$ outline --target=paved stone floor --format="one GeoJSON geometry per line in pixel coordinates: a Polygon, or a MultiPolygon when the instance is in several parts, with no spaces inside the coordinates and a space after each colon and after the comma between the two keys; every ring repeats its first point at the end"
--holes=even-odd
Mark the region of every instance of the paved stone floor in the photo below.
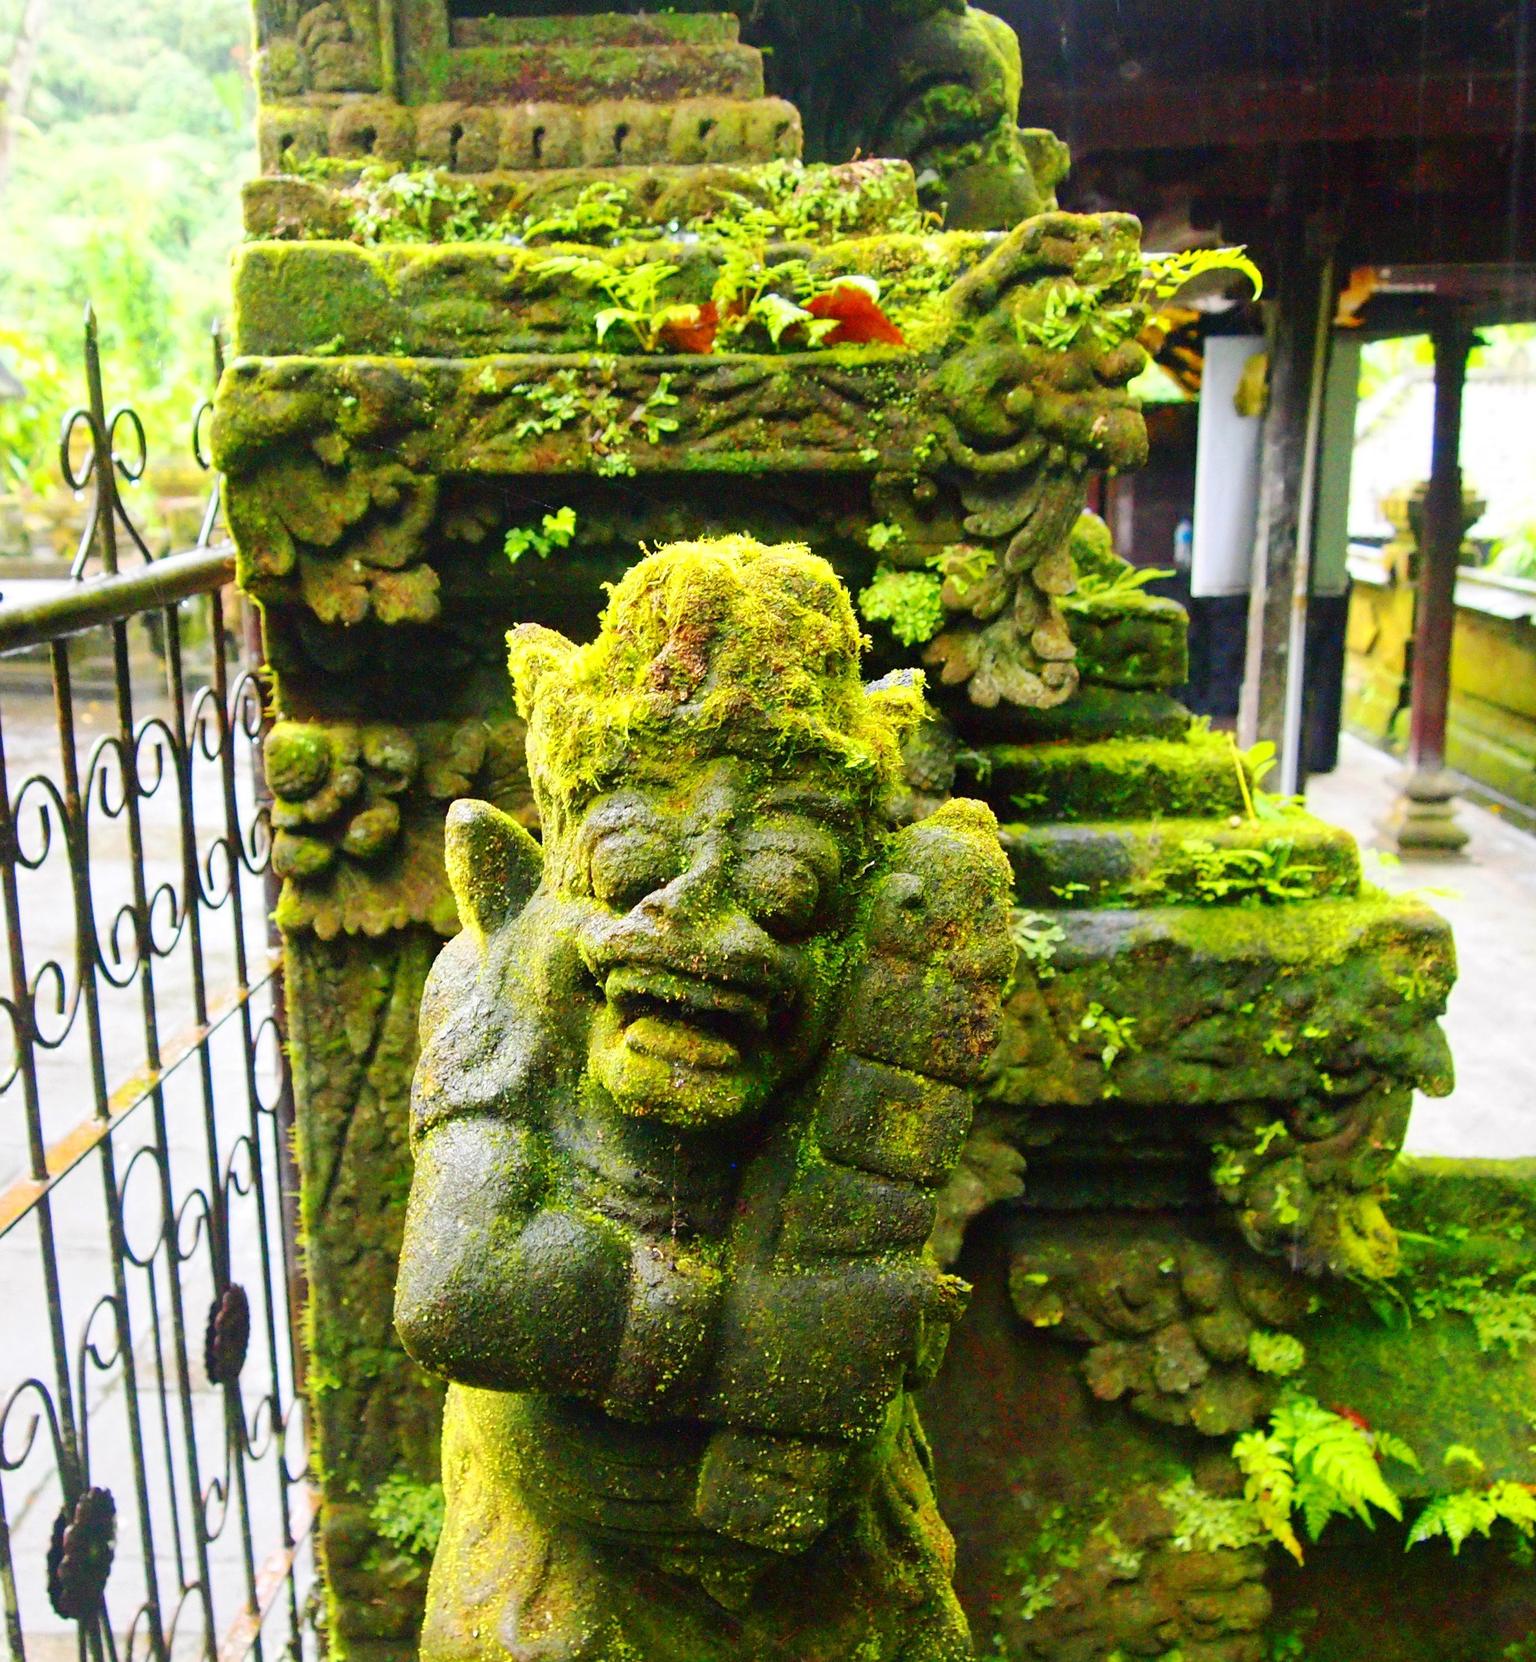
{"type": "Polygon", "coordinates": [[[1418,1101],[1409,1131],[1408,1148],[1414,1153],[1474,1157],[1536,1156],[1536,838],[1476,805],[1462,804],[1460,821],[1472,836],[1464,856],[1452,860],[1385,863],[1371,856],[1377,824],[1393,799],[1402,767],[1393,759],[1346,734],[1337,772],[1313,780],[1307,796],[1312,811],[1351,830],[1366,849],[1367,877],[1392,891],[1432,890],[1428,900],[1452,922],[1461,970],[1445,1024],[1456,1063],[1457,1085],[1450,1098],[1418,1101]]]}

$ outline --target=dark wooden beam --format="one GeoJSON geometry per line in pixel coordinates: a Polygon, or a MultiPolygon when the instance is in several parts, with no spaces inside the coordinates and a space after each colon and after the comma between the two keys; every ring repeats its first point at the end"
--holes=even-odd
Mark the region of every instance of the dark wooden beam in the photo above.
{"type": "Polygon", "coordinates": [[[1069,87],[1037,82],[1026,86],[1021,120],[1027,125],[1048,127],[1068,142],[1077,161],[1108,153],[1353,142],[1410,138],[1418,143],[1451,136],[1511,140],[1517,132],[1536,131],[1536,103],[1513,73],[1434,73],[1423,78],[1394,75],[1355,76],[1312,80],[1230,75],[1172,81],[1148,77],[1129,81],[1094,78],[1069,87]]]}

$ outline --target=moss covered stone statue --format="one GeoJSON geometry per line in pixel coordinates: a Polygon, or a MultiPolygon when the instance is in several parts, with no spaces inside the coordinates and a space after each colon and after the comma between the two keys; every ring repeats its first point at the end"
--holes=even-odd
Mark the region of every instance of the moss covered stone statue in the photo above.
{"type": "Polygon", "coordinates": [[[625,575],[590,646],[533,625],[512,632],[512,663],[544,845],[493,806],[461,801],[450,814],[447,859],[464,926],[429,980],[413,1113],[416,1166],[398,1285],[397,1324],[415,1358],[452,1381],[443,1440],[447,1519],[432,1574],[423,1657],[449,1659],[958,1659],[972,1654],[910,1390],[933,1374],[968,1290],[927,1251],[937,1191],[957,1160],[1011,970],[1010,875],[987,807],[953,800],[920,824],[896,830],[884,810],[900,774],[899,740],[923,712],[914,678],[862,685],[859,634],[846,592],[828,564],[801,548],[730,539],[663,548],[625,575]]]}

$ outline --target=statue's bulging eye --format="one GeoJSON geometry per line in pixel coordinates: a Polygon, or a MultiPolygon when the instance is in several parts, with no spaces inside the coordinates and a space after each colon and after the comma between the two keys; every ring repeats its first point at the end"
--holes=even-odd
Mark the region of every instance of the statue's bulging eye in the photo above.
{"type": "Polygon", "coordinates": [[[822,908],[823,887],[819,874],[809,862],[786,849],[768,847],[750,851],[741,858],[736,877],[736,888],[741,906],[767,933],[782,941],[802,937],[810,931],[822,908]]]}
{"type": "Polygon", "coordinates": [[[680,855],[677,844],[657,831],[633,829],[602,836],[592,849],[590,860],[592,890],[598,900],[617,911],[629,911],[648,895],[666,886],[680,871],[680,855]]]}

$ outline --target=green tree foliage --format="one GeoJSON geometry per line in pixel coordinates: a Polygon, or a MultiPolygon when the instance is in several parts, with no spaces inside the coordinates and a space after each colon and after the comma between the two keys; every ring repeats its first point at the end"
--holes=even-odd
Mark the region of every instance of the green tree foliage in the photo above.
{"type": "MultiPolygon", "coordinates": [[[[239,182],[256,171],[246,0],[70,0],[47,11],[25,119],[17,126],[11,175],[0,213],[0,356],[29,389],[27,409],[0,405],[0,490],[20,480],[49,483],[58,416],[82,395],[79,336],[83,308],[89,300],[98,315],[110,399],[134,402],[150,427],[159,455],[180,455],[189,409],[210,383],[208,331],[226,307],[228,251],[239,238],[239,182]]],[[[0,60],[19,22],[22,0],[0,0],[0,60]]]]}

